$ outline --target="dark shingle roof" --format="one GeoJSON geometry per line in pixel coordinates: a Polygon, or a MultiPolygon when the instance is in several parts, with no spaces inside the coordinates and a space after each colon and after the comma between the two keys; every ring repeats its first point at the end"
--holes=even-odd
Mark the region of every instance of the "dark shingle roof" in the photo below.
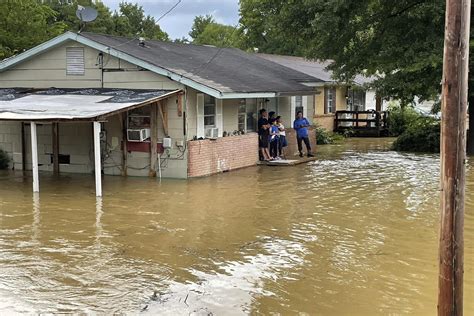
{"type": "Polygon", "coordinates": [[[128,38],[84,32],[79,35],[96,42],[132,56],[150,64],[167,70],[224,93],[240,92],[244,93],[269,92],[285,93],[310,91],[314,89],[302,84],[304,82],[321,82],[323,81],[298,71],[234,48],[223,48],[147,40],[145,47],[141,47],[136,39],[132,40],[128,38]]]}
{"type": "MultiPolygon", "coordinates": [[[[327,60],[325,61],[321,61],[309,60],[302,57],[290,56],[267,54],[258,54],[258,56],[266,60],[271,61],[292,69],[306,74],[315,78],[317,78],[325,82],[330,83],[335,82],[332,71],[326,69],[332,62],[327,60]]],[[[357,75],[354,79],[354,83],[361,86],[370,83],[376,79],[373,77],[366,77],[361,75],[357,75]]]]}

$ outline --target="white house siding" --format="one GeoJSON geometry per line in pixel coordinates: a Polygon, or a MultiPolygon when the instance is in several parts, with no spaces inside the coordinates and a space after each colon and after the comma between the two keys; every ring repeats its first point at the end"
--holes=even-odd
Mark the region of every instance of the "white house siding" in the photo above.
{"type": "MultiPolygon", "coordinates": [[[[148,89],[183,89],[182,85],[167,78],[148,71],[142,70],[132,64],[104,54],[104,75],[102,84],[101,77],[101,71],[97,63],[98,51],[74,42],[70,42],[37,56],[14,67],[0,74],[0,88],[18,87],[47,88],[53,87],[62,88],[101,88],[148,89]],[[72,75],[66,75],[66,47],[84,47],[85,67],[85,72],[84,76],[72,75]]],[[[93,171],[92,156],[93,152],[92,141],[92,123],[60,123],[59,131],[60,139],[60,154],[71,155],[71,164],[60,166],[61,172],[82,173],[89,173],[93,171]]],[[[173,148],[162,157],[166,158],[162,176],[182,178],[187,176],[187,160],[187,155],[180,155],[176,145],[176,141],[185,140],[183,134],[183,117],[178,117],[177,111],[176,96],[168,99],[168,125],[169,133],[173,140],[173,148]],[[178,155],[185,157],[177,160],[178,155]]],[[[122,132],[118,116],[110,118],[104,125],[107,131],[108,155],[105,161],[104,173],[116,175],[120,174],[122,132]],[[118,139],[118,146],[114,147],[112,143],[116,144],[118,139]],[[113,142],[112,137],[118,138],[113,142]]],[[[13,159],[12,166],[17,169],[22,169],[21,142],[21,123],[2,121],[0,125],[0,148],[5,149],[13,159]]],[[[52,153],[52,133],[50,124],[38,125],[38,144],[40,171],[52,171],[53,167],[51,163],[50,153],[52,153]]],[[[150,153],[132,152],[128,153],[129,175],[134,176],[147,176],[149,169],[144,167],[150,165],[150,153]]],[[[28,125],[25,130],[26,148],[26,169],[31,169],[31,158],[30,131],[28,125]]],[[[163,139],[164,133],[162,127],[159,131],[159,141],[163,139]]]]}
{"type": "Polygon", "coordinates": [[[21,123],[15,122],[0,122],[0,149],[5,150],[8,154],[11,160],[10,167],[17,169],[22,169],[21,141],[21,123]]]}

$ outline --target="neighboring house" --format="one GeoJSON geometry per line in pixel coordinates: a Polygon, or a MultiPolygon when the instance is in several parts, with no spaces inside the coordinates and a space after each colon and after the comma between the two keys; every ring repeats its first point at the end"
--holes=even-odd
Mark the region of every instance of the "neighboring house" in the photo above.
{"type": "MultiPolygon", "coordinates": [[[[163,177],[182,178],[201,176],[257,164],[258,158],[256,126],[258,109],[264,108],[278,112],[289,127],[297,110],[302,110],[309,119],[313,117],[314,87],[324,84],[323,80],[236,49],[152,41],[141,42],[135,39],[88,33],[77,34],[69,32],[0,63],[0,146],[13,157],[13,169],[34,169],[31,139],[37,136],[37,145],[39,170],[83,173],[100,172],[111,175],[145,176],[159,172],[163,177]],[[100,148],[100,156],[93,156],[100,148]]],[[[313,145],[316,136],[311,132],[313,145]]]]}
{"type": "Polygon", "coordinates": [[[347,110],[351,111],[384,110],[387,104],[380,99],[380,108],[377,109],[377,101],[375,91],[371,89],[367,89],[366,85],[370,83],[372,79],[360,75],[355,78],[352,85],[342,84],[334,80],[332,72],[326,69],[329,64],[329,61],[320,62],[306,59],[302,57],[263,54],[258,54],[258,56],[286,67],[306,74],[316,79],[323,81],[322,86],[319,82],[315,85],[316,94],[314,98],[314,122],[330,131],[334,130],[335,114],[336,111],[347,110]]]}

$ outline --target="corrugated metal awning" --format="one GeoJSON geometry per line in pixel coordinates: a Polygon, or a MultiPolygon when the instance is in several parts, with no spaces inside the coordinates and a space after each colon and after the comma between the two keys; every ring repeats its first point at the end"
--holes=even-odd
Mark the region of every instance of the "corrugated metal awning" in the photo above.
{"type": "Polygon", "coordinates": [[[179,90],[131,90],[109,89],[48,89],[29,93],[24,91],[26,89],[0,89],[0,120],[39,121],[60,121],[64,120],[79,121],[94,121],[103,120],[107,117],[130,109],[146,105],[169,97],[181,91],[179,90]]]}

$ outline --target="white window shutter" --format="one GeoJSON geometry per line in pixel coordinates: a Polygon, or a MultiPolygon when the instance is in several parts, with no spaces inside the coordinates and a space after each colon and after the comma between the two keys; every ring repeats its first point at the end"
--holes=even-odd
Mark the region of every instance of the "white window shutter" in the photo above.
{"type": "Polygon", "coordinates": [[[303,114],[304,117],[307,118],[308,108],[308,96],[303,96],[302,98],[303,114]]]}
{"type": "Polygon", "coordinates": [[[218,137],[222,137],[223,131],[223,100],[221,99],[216,99],[216,123],[215,121],[216,126],[218,129],[218,137]]]}
{"type": "Polygon", "coordinates": [[[196,135],[199,139],[200,137],[204,138],[205,137],[204,118],[204,94],[198,92],[197,97],[197,133],[196,135]]]}
{"type": "Polygon", "coordinates": [[[295,120],[296,116],[296,96],[292,96],[291,98],[290,107],[291,111],[290,112],[291,118],[290,116],[291,123],[295,120]]]}
{"type": "Polygon", "coordinates": [[[66,50],[66,74],[69,75],[84,75],[85,73],[84,48],[80,47],[67,47],[66,50]]]}

